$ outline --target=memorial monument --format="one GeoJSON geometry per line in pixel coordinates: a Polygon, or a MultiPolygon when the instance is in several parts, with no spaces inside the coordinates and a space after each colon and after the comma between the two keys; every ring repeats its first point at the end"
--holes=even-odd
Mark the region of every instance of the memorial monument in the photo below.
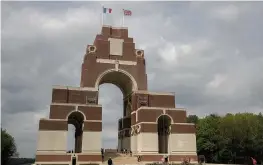
{"type": "MultiPolygon", "coordinates": [[[[181,162],[185,158],[191,159],[191,162],[197,162],[196,143],[195,127],[194,124],[186,123],[186,110],[181,108],[177,108],[175,102],[175,95],[171,93],[148,92],[147,83],[146,62],[144,56],[144,50],[136,49],[133,38],[128,37],[128,28],[119,28],[108,26],[103,26],[100,34],[97,35],[93,44],[87,46],[86,52],[83,59],[81,74],[80,87],[54,86],[52,92],[52,102],[50,106],[49,119],[40,119],[39,126],[38,141],[36,155],[36,164],[72,164],[73,160],[77,164],[101,163],[102,133],[102,106],[98,104],[99,86],[105,83],[110,83],[116,85],[123,92],[123,118],[119,119],[118,124],[118,150],[124,149],[131,150],[134,155],[141,155],[141,162],[151,162],[160,161],[164,155],[168,156],[170,162],[181,162]],[[68,124],[72,124],[76,127],[75,136],[75,148],[74,153],[67,153],[67,138],[68,124]]],[[[170,80],[162,80],[164,83],[170,80]]]]}

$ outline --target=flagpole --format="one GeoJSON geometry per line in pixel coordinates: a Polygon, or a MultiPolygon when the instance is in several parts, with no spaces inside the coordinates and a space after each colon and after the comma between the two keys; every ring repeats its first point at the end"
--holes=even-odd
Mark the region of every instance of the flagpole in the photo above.
{"type": "Polygon", "coordinates": [[[124,10],[123,8],[122,17],[122,27],[124,27],[124,10]]]}
{"type": "Polygon", "coordinates": [[[101,19],[101,23],[103,27],[104,21],[104,6],[102,4],[102,8],[101,19]]]}

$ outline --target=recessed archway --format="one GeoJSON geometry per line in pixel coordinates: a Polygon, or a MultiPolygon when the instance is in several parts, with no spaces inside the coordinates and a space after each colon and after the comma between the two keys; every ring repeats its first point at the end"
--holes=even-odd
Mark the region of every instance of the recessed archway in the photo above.
{"type": "Polygon", "coordinates": [[[172,122],[172,119],[167,115],[161,115],[158,119],[157,121],[158,125],[157,123],[158,131],[158,150],[160,154],[168,154],[169,142],[170,127],[172,122]]]}
{"type": "MultiPolygon", "coordinates": [[[[137,90],[137,84],[134,78],[128,73],[122,70],[118,70],[118,71],[111,69],[113,70],[108,70],[102,73],[98,78],[96,82],[96,86],[98,86],[99,92],[99,100],[102,104],[106,103],[102,101],[100,101],[101,97],[100,98],[101,94],[100,89],[101,89],[108,92],[106,97],[108,97],[106,102],[111,104],[115,104],[115,107],[109,106],[111,105],[106,106],[102,105],[103,109],[107,109],[116,108],[121,111],[120,112],[116,112],[114,119],[116,119],[116,125],[114,124],[116,127],[116,139],[118,138],[118,132],[121,131],[120,122],[118,121],[123,121],[124,117],[128,119],[131,114],[131,98],[129,97],[132,92],[132,91],[137,90]],[[104,87],[108,86],[106,91],[104,87]],[[119,116],[119,120],[115,117],[119,116]],[[111,101],[115,102],[111,103],[111,101]]],[[[123,139],[119,139],[117,144],[115,144],[119,146],[114,146],[114,150],[116,147],[120,149],[130,149],[130,144],[129,144],[123,139]]],[[[105,112],[105,110],[101,111],[105,122],[105,114],[110,113],[112,112],[105,112]]],[[[104,133],[104,128],[109,126],[104,125],[104,122],[102,122],[103,130],[102,128],[103,135],[104,133]]],[[[105,145],[104,140],[102,143],[104,147],[105,145]]],[[[112,114],[108,116],[106,117],[108,117],[112,115],[112,114]]]]}
{"type": "MultiPolygon", "coordinates": [[[[82,141],[83,127],[83,123],[85,119],[85,116],[79,111],[73,111],[68,115],[67,120],[68,122],[68,126],[69,124],[73,125],[75,129],[74,132],[74,147],[73,151],[76,153],[81,153],[82,151],[82,141]]],[[[70,128],[72,129],[72,127],[67,127],[70,128]]],[[[72,131],[71,129],[70,131],[72,131]]]]}
{"type": "Polygon", "coordinates": [[[116,86],[112,84],[103,84],[99,86],[99,91],[100,89],[98,103],[102,105],[102,148],[109,149],[116,149],[116,148],[118,144],[118,123],[117,121],[123,117],[123,104],[122,99],[123,101],[123,95],[121,90],[116,86]]]}

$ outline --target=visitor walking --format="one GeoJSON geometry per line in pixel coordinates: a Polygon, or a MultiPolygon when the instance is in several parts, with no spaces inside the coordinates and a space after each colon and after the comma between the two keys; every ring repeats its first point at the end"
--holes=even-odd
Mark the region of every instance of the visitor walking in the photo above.
{"type": "Polygon", "coordinates": [[[253,158],[251,156],[251,158],[253,165],[256,165],[257,163],[257,161],[253,158]]]}
{"type": "Polygon", "coordinates": [[[139,154],[137,157],[137,161],[140,162],[141,160],[141,156],[139,154]]]}
{"type": "Polygon", "coordinates": [[[108,165],[113,165],[113,162],[110,156],[108,160],[108,165]]]}

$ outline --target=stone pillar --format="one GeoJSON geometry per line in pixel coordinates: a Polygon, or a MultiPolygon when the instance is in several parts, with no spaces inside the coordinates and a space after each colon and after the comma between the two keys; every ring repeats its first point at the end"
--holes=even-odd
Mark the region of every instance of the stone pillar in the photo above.
{"type": "Polygon", "coordinates": [[[38,141],[37,152],[49,152],[50,154],[55,153],[66,153],[67,145],[67,128],[68,130],[67,124],[67,120],[62,121],[64,120],[57,121],[59,120],[54,120],[48,119],[50,120],[41,119],[39,123],[38,141]]]}
{"type": "Polygon", "coordinates": [[[136,135],[132,135],[130,138],[131,142],[131,150],[135,155],[138,151],[137,150],[137,136],[136,135]]]}
{"type": "Polygon", "coordinates": [[[97,122],[91,121],[92,122],[86,121],[85,120],[84,125],[82,145],[82,152],[85,153],[99,154],[101,153],[102,143],[101,141],[102,135],[101,136],[102,125],[101,121],[95,121],[97,122]]]}

